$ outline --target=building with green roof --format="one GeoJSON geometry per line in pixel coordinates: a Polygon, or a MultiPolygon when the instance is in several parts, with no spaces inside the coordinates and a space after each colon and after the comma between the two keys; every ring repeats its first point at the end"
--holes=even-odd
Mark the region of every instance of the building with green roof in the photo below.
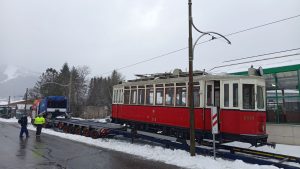
{"type": "MultiPolygon", "coordinates": [[[[272,123],[289,123],[300,124],[300,68],[300,64],[295,64],[297,65],[293,65],[277,67],[264,69],[264,76],[266,80],[267,112],[267,122],[272,123]]],[[[233,74],[240,75],[246,75],[249,73],[246,71],[242,72],[233,73],[233,74]]]]}

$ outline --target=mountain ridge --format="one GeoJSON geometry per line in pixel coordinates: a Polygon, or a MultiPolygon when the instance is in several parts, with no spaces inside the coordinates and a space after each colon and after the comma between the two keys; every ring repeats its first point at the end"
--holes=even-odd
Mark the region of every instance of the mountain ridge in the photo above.
{"type": "Polygon", "coordinates": [[[8,98],[9,96],[14,97],[23,97],[26,91],[26,88],[32,88],[35,84],[38,79],[39,76],[37,74],[30,70],[19,66],[11,65],[0,65],[0,98],[8,98]]]}

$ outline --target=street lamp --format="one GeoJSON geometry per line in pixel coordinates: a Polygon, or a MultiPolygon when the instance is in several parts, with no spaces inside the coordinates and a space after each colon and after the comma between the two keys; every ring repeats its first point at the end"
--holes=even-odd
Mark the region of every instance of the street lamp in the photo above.
{"type": "Polygon", "coordinates": [[[229,43],[227,44],[231,44],[231,42],[224,36],[218,33],[209,31],[210,32],[205,32],[201,31],[198,29],[196,27],[193,23],[192,16],[192,0],[188,0],[188,4],[189,8],[188,12],[189,18],[189,23],[188,21],[189,27],[189,73],[188,92],[188,100],[190,116],[190,154],[191,156],[195,156],[195,126],[194,107],[193,87],[193,58],[195,46],[197,45],[197,43],[203,36],[208,35],[212,37],[212,41],[213,40],[217,38],[212,34],[217,35],[224,39],[229,43]],[[192,32],[192,27],[201,34],[197,39],[193,45],[192,32]]]}

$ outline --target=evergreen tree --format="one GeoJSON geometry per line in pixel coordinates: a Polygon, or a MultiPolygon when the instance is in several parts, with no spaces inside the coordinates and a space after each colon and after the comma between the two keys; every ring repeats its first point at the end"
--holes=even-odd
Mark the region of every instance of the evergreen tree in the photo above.
{"type": "Polygon", "coordinates": [[[51,68],[48,68],[45,73],[44,73],[40,76],[40,80],[37,82],[35,86],[35,90],[39,90],[40,96],[42,97],[54,95],[60,95],[61,93],[60,86],[54,84],[58,83],[58,73],[55,69],[51,68]]]}
{"type": "MultiPolygon", "coordinates": [[[[68,64],[69,63],[64,63],[61,70],[60,71],[58,78],[58,82],[61,84],[65,85],[69,85],[70,81],[70,70],[68,64]]],[[[65,96],[68,96],[69,92],[68,86],[64,87],[62,87],[61,90],[61,94],[65,96]]]]}

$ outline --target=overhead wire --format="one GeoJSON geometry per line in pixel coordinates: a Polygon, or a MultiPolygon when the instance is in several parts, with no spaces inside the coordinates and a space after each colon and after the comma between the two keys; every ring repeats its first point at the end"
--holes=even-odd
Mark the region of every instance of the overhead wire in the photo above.
{"type": "MultiPolygon", "coordinates": [[[[265,64],[258,64],[257,67],[262,66],[267,66],[277,64],[279,64],[291,62],[299,61],[300,59],[291,59],[282,61],[278,62],[274,62],[265,64]]],[[[218,69],[220,70],[208,71],[211,73],[219,73],[223,71],[224,70],[218,69]]],[[[239,67],[234,67],[234,70],[242,69],[243,68],[244,70],[245,66],[241,66],[239,67]]],[[[255,64],[252,64],[252,65],[256,67],[255,64]]],[[[232,69],[231,70],[232,72],[232,69]]]]}
{"type": "Polygon", "coordinates": [[[300,53],[296,53],[292,54],[279,56],[268,58],[261,59],[249,61],[242,62],[230,64],[218,66],[214,67],[208,71],[210,71],[213,70],[217,68],[219,68],[233,66],[247,63],[251,63],[260,61],[269,60],[275,59],[288,57],[293,56],[300,55],[300,53]]]}
{"type": "MultiPolygon", "coordinates": [[[[115,70],[119,70],[127,68],[140,64],[153,60],[166,56],[182,51],[188,49],[188,47],[184,47],[170,52],[153,57],[148,59],[144,60],[131,64],[106,72],[100,75],[104,75],[113,72],[115,70]]],[[[260,25],[252,27],[238,31],[231,33],[225,35],[225,38],[226,37],[238,34],[252,30],[267,26],[277,23],[278,23],[292,19],[300,17],[300,14],[293,16],[278,20],[270,22],[260,25]]],[[[196,44],[197,45],[198,45],[209,42],[216,39],[219,39],[219,37],[215,37],[215,38],[203,41],[196,44]]]]}
{"type": "Polygon", "coordinates": [[[234,59],[225,61],[222,63],[226,63],[236,61],[247,59],[259,57],[270,55],[275,54],[286,52],[297,50],[299,50],[300,48],[294,48],[295,49],[280,50],[282,51],[273,52],[262,54],[252,56],[240,58],[238,59],[234,59]]]}

